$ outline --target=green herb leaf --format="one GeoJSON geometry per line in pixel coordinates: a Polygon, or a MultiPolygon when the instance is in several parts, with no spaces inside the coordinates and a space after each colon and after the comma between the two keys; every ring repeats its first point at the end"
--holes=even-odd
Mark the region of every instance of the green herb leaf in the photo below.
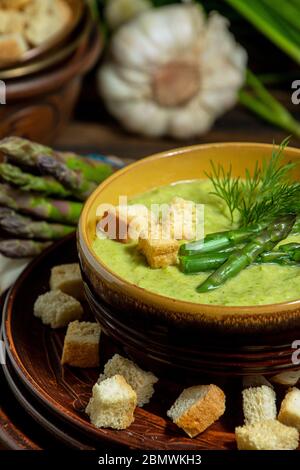
{"type": "Polygon", "coordinates": [[[277,216],[291,213],[300,215],[300,183],[296,182],[290,182],[289,177],[291,170],[295,168],[296,163],[290,163],[283,164],[284,150],[290,141],[287,137],[278,148],[274,148],[272,156],[269,161],[264,161],[260,167],[257,161],[252,175],[248,169],[245,171],[245,180],[233,176],[231,165],[227,172],[220,164],[216,166],[213,162],[211,162],[212,172],[207,175],[214,187],[214,194],[224,200],[228,208],[232,222],[235,214],[238,213],[240,226],[246,227],[252,224],[265,220],[269,220],[277,216]]]}

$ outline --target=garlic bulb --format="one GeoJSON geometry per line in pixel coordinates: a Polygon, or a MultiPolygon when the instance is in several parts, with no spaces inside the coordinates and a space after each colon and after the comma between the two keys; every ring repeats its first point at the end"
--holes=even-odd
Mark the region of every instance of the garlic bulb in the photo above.
{"type": "Polygon", "coordinates": [[[170,135],[176,138],[188,138],[200,135],[209,130],[216,118],[232,107],[237,102],[237,91],[243,85],[247,58],[244,49],[236,43],[228,28],[227,20],[215,12],[206,18],[199,6],[192,4],[172,5],[146,11],[121,27],[112,38],[110,53],[99,73],[99,88],[109,110],[128,130],[150,136],[170,135]]]}
{"type": "Polygon", "coordinates": [[[146,10],[151,8],[152,4],[151,4],[150,0],[108,0],[105,9],[104,13],[105,19],[111,30],[118,28],[122,24],[126,22],[131,19],[138,14],[146,10]]]}

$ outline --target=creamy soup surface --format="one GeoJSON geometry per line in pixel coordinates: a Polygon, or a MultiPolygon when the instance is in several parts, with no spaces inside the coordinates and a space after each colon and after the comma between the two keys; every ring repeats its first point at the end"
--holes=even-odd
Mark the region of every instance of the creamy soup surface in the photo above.
{"type": "MultiPolygon", "coordinates": [[[[187,275],[181,272],[177,266],[171,266],[161,269],[150,269],[143,255],[138,252],[134,243],[126,244],[107,239],[98,239],[94,241],[93,248],[98,258],[114,272],[129,282],[153,292],[169,297],[195,303],[234,306],[271,304],[300,299],[300,267],[282,266],[273,264],[253,265],[247,268],[235,277],[216,290],[201,294],[197,293],[195,289],[211,273],[202,273],[194,275],[187,275]]],[[[189,182],[181,182],[171,185],[157,188],[132,199],[129,203],[138,203],[146,205],[168,203],[176,196],[205,205],[205,234],[222,231],[229,230],[232,226],[226,207],[222,200],[212,194],[213,188],[210,180],[196,180],[189,182]]],[[[300,242],[300,235],[292,235],[280,243],[300,242]]]]}

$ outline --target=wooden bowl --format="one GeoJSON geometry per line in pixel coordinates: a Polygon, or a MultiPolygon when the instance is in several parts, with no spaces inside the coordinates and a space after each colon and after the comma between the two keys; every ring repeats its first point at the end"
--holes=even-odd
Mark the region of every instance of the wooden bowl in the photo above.
{"type": "MultiPolygon", "coordinates": [[[[152,366],[165,364],[191,371],[200,371],[231,374],[242,373],[272,373],[276,370],[294,367],[291,361],[291,344],[297,337],[297,327],[300,332],[300,300],[270,305],[233,307],[200,304],[182,301],[153,293],[129,282],[115,273],[98,259],[91,248],[95,235],[95,216],[97,206],[101,203],[117,204],[120,193],[131,197],[156,187],[179,181],[205,177],[205,172],[209,170],[211,160],[225,164],[232,163],[234,175],[243,175],[246,168],[253,169],[255,163],[271,156],[273,146],[269,145],[250,143],[227,143],[194,146],[161,153],[137,162],[116,173],[98,187],[87,202],[81,216],[78,232],[78,248],[88,301],[94,313],[107,333],[129,348],[132,356],[140,356],[152,366]]],[[[285,151],[285,159],[297,162],[300,158],[300,149],[290,148],[285,151]]],[[[299,166],[294,177],[299,178],[300,172],[299,166]]]]}
{"type": "Polygon", "coordinates": [[[51,144],[57,135],[68,121],[71,115],[80,91],[83,77],[94,65],[98,59],[103,45],[102,39],[97,31],[93,30],[87,40],[80,43],[71,57],[50,69],[46,69],[32,76],[26,76],[18,79],[6,81],[6,105],[0,105],[0,138],[12,135],[17,135],[47,144],[51,144]]]}

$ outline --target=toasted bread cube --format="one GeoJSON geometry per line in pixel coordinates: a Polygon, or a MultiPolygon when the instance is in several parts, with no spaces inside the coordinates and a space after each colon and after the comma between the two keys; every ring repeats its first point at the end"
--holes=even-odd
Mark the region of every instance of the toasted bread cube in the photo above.
{"type": "Polygon", "coordinates": [[[117,354],[115,354],[106,364],[104,368],[104,374],[101,374],[98,383],[107,378],[118,374],[123,376],[127,382],[135,391],[137,395],[137,405],[140,407],[149,402],[154,392],[153,385],[159,380],[153,373],[142,370],[141,368],[132,361],[117,354]]]}
{"type": "Polygon", "coordinates": [[[99,345],[101,329],[99,323],[84,322],[80,322],[77,320],[69,324],[65,338],[61,363],[70,365],[76,367],[86,368],[97,367],[99,366],[99,345]]]}
{"type": "Polygon", "coordinates": [[[136,407],[137,399],[135,391],[127,383],[123,376],[118,375],[114,376],[94,385],[92,392],[92,396],[86,408],[86,412],[90,417],[92,424],[99,428],[125,429],[131,425],[134,420],[134,411],[136,407]]]}
{"type": "Polygon", "coordinates": [[[84,289],[79,264],[76,263],[72,264],[68,264],[56,266],[52,268],[51,273],[50,282],[50,286],[51,290],[59,290],[75,298],[80,301],[84,299],[84,289]]]}
{"type": "Polygon", "coordinates": [[[210,385],[202,385],[186,388],[177,399],[167,414],[177,426],[181,428],[192,438],[205,430],[225,413],[225,396],[223,392],[218,386],[212,384],[210,385]]]}
{"type": "Polygon", "coordinates": [[[292,387],[288,392],[282,402],[278,417],[278,420],[285,425],[294,427],[300,431],[300,391],[297,387],[292,387]]]}
{"type": "Polygon", "coordinates": [[[171,230],[171,234],[172,238],[179,240],[192,240],[196,238],[197,228],[197,207],[195,202],[178,197],[174,197],[171,202],[167,216],[169,217],[169,221],[171,230]]]}
{"type": "Polygon", "coordinates": [[[29,4],[25,11],[26,11],[27,26],[25,32],[26,38],[31,45],[38,46],[61,31],[69,22],[72,16],[72,12],[68,2],[61,0],[44,0],[40,1],[36,1],[29,4]]]}
{"type": "Polygon", "coordinates": [[[151,225],[151,220],[154,220],[154,216],[145,206],[138,204],[132,205],[122,205],[114,207],[96,215],[100,218],[97,228],[101,232],[107,236],[105,237],[124,243],[138,240],[141,233],[148,231],[148,226],[151,225]]]}
{"type": "Polygon", "coordinates": [[[39,296],[34,305],[34,315],[42,320],[43,324],[49,325],[53,328],[58,328],[66,326],[72,321],[75,320],[80,319],[83,314],[83,310],[81,304],[74,298],[58,290],[54,291],[51,291],[39,296]]]}
{"type": "Polygon", "coordinates": [[[147,259],[150,266],[152,268],[156,269],[163,268],[177,264],[177,252],[175,253],[171,253],[163,255],[158,255],[151,258],[147,259]]]}
{"type": "Polygon", "coordinates": [[[274,391],[271,387],[264,385],[256,387],[251,387],[243,390],[242,394],[243,396],[243,409],[245,421],[245,424],[252,424],[264,420],[276,419],[277,412],[276,407],[276,395],[274,391]]]}
{"type": "Polygon", "coordinates": [[[146,258],[148,263],[151,268],[163,268],[177,263],[177,257],[179,248],[179,244],[177,240],[173,239],[149,238],[144,238],[140,237],[138,244],[138,249],[143,253],[146,258]]]}
{"type": "Polygon", "coordinates": [[[235,432],[238,450],[294,450],[298,447],[299,435],[298,431],[294,428],[286,426],[275,420],[265,420],[249,425],[245,425],[241,427],[236,427],[235,432]]]}
{"type": "Polygon", "coordinates": [[[21,59],[25,53],[29,48],[21,33],[9,33],[5,34],[0,34],[0,63],[7,63],[16,61],[21,59]]]}
{"type": "Polygon", "coordinates": [[[0,10],[0,34],[22,33],[25,25],[25,18],[20,12],[9,9],[10,10],[0,10]]]}

